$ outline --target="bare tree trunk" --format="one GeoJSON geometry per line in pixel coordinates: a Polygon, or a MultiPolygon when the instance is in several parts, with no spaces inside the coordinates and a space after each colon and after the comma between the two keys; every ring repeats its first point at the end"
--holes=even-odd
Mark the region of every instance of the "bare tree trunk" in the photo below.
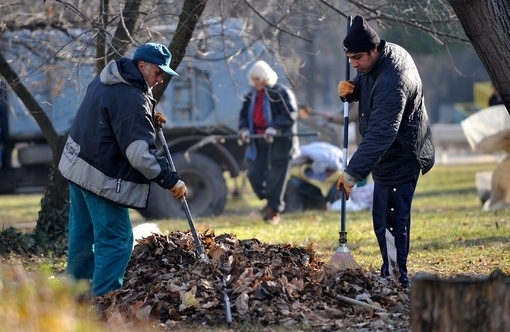
{"type": "Polygon", "coordinates": [[[490,276],[477,278],[470,277],[447,279],[441,279],[436,276],[425,274],[418,274],[412,279],[411,296],[411,330],[416,332],[445,331],[481,331],[492,332],[510,330],[510,289],[510,279],[499,270],[495,270],[490,276]]]}
{"type": "Polygon", "coordinates": [[[124,5],[120,20],[115,31],[114,37],[112,41],[112,44],[108,52],[107,61],[108,62],[119,57],[119,56],[124,54],[129,46],[132,45],[130,36],[133,32],[135,28],[136,24],[141,13],[140,13],[139,9],[143,1],[144,0],[127,0],[124,5]]]}
{"type": "MultiPolygon", "coordinates": [[[[208,0],[186,0],[183,4],[183,8],[179,17],[178,26],[170,44],[169,49],[172,55],[172,60],[170,66],[174,69],[178,67],[184,56],[185,52],[197,23],[202,14],[203,11],[207,4],[208,0]]],[[[166,77],[163,83],[156,86],[153,90],[153,94],[156,100],[159,100],[168,85],[170,81],[170,77],[166,77]]]]}
{"type": "Polygon", "coordinates": [[[68,216],[69,208],[69,192],[67,182],[58,170],[58,165],[63,147],[66,140],[66,136],[59,136],[55,143],[56,148],[53,154],[53,160],[50,167],[49,178],[49,182],[43,194],[41,201],[41,207],[35,230],[35,239],[41,249],[45,252],[52,252],[53,254],[60,255],[64,253],[67,246],[68,216]]]}
{"type": "Polygon", "coordinates": [[[510,112],[510,76],[510,51],[510,40],[509,36],[510,24],[509,20],[510,14],[510,2],[507,0],[493,0],[489,1],[471,0],[448,0],[462,25],[465,32],[481,60],[497,90],[502,98],[508,111],[510,112]]]}

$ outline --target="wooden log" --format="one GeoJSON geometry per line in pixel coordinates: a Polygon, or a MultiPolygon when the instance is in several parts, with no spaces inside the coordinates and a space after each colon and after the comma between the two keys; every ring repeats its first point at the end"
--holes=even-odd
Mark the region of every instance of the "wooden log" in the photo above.
{"type": "Polygon", "coordinates": [[[477,277],[459,277],[447,279],[442,279],[434,275],[423,273],[416,274],[412,279],[410,292],[411,304],[411,327],[413,332],[447,331],[451,332],[476,331],[510,331],[510,278],[497,269],[487,276],[477,277]]]}
{"type": "Polygon", "coordinates": [[[337,299],[338,299],[348,303],[357,305],[373,310],[385,312],[386,310],[383,308],[372,305],[368,303],[364,302],[354,299],[338,294],[336,295],[337,299]]]}

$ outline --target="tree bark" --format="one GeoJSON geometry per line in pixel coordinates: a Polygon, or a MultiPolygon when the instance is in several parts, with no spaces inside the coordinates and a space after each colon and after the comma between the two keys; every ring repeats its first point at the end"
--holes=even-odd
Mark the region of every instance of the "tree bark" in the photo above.
{"type": "Polygon", "coordinates": [[[487,71],[495,87],[505,104],[507,111],[510,112],[510,76],[510,52],[507,51],[510,49],[510,2],[507,0],[492,0],[488,1],[472,0],[448,0],[462,25],[465,32],[487,71]]]}
{"type": "MultiPolygon", "coordinates": [[[[183,4],[183,8],[179,17],[179,21],[176,30],[169,46],[169,49],[172,55],[172,58],[170,66],[173,69],[177,68],[184,56],[188,45],[199,19],[202,15],[203,11],[207,4],[207,0],[186,0],[183,4]]],[[[159,100],[163,94],[171,79],[167,74],[163,83],[155,86],[153,93],[155,99],[159,100]]]]}
{"type": "Polygon", "coordinates": [[[473,278],[466,277],[449,279],[441,279],[436,276],[427,274],[418,274],[412,279],[411,296],[411,328],[413,332],[448,331],[483,331],[487,332],[494,331],[510,331],[510,325],[510,279],[499,270],[496,270],[487,277],[473,278]]]}
{"type": "Polygon", "coordinates": [[[59,136],[54,143],[56,149],[53,154],[53,158],[49,173],[49,181],[41,200],[41,206],[35,230],[35,238],[38,245],[37,249],[46,252],[50,252],[59,256],[65,253],[67,246],[68,220],[69,204],[69,192],[67,182],[58,170],[58,165],[63,147],[67,137],[65,136],[59,136]]]}
{"type": "Polygon", "coordinates": [[[124,5],[124,7],[118,24],[107,56],[106,63],[112,60],[116,59],[120,56],[124,55],[129,46],[132,46],[131,40],[132,40],[131,36],[135,28],[140,15],[140,7],[143,1],[144,0],[127,0],[124,5]]]}

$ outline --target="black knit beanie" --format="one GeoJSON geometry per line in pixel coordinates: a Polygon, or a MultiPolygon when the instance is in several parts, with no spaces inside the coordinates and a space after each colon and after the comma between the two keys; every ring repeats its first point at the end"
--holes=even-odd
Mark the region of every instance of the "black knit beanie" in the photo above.
{"type": "Polygon", "coordinates": [[[370,27],[363,17],[356,15],[353,20],[350,28],[343,42],[345,52],[363,52],[371,50],[378,46],[380,42],[380,39],[376,32],[370,27]]]}

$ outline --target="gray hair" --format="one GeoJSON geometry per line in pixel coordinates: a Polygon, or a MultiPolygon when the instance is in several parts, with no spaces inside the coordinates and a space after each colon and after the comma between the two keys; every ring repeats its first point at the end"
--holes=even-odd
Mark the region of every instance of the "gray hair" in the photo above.
{"type": "Polygon", "coordinates": [[[249,84],[253,86],[252,78],[258,78],[266,82],[267,85],[271,86],[271,87],[275,85],[278,79],[278,74],[264,61],[260,60],[255,62],[248,72],[248,76],[249,84]]]}

